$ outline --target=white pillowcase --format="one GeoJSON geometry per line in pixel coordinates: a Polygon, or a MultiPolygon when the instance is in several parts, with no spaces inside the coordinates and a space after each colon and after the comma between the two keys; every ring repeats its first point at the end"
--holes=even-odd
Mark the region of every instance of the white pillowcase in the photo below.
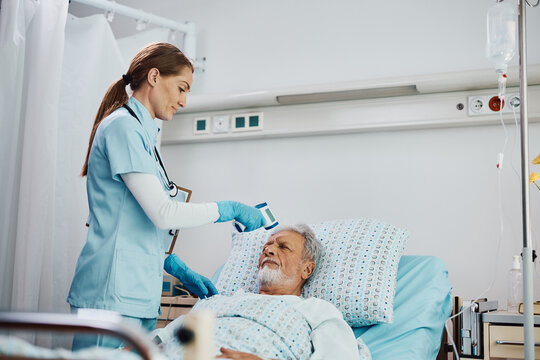
{"type": "MultiPolygon", "coordinates": [[[[398,264],[405,246],[409,233],[385,222],[372,219],[351,219],[331,221],[310,225],[323,245],[323,254],[312,277],[304,286],[302,296],[307,297],[314,297],[326,300],[335,305],[342,313],[344,318],[352,328],[381,322],[390,323],[393,319],[393,305],[398,264]]],[[[264,245],[272,231],[261,230],[245,233],[233,232],[231,253],[220,274],[216,286],[222,295],[231,295],[239,289],[243,289],[247,292],[258,293],[256,275],[258,259],[264,245]]]]}

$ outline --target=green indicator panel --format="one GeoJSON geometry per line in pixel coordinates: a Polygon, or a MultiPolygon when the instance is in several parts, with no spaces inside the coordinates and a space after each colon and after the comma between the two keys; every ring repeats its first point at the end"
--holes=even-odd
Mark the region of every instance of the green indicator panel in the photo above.
{"type": "Polygon", "coordinates": [[[244,128],[245,126],[245,117],[236,117],[235,120],[235,128],[244,128]]]}
{"type": "Polygon", "coordinates": [[[249,116],[249,127],[258,127],[259,125],[259,116],[257,115],[252,115],[254,116],[249,116]]]}
{"type": "Polygon", "coordinates": [[[197,120],[196,125],[197,132],[198,131],[202,131],[206,130],[206,120],[197,120]]]}

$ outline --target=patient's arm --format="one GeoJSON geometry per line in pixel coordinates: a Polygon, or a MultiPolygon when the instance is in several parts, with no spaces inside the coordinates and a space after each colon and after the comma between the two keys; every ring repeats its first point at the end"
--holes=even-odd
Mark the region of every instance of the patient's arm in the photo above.
{"type": "Polygon", "coordinates": [[[235,360],[266,360],[259,357],[255,355],[243,352],[241,352],[221,347],[220,349],[221,355],[220,355],[215,358],[221,358],[235,360]]]}
{"type": "Polygon", "coordinates": [[[311,336],[311,340],[314,350],[310,358],[312,360],[339,359],[356,360],[360,359],[358,348],[358,344],[352,330],[344,320],[342,314],[331,304],[323,300],[312,298],[304,300],[297,309],[305,316],[312,329],[311,336]]]}

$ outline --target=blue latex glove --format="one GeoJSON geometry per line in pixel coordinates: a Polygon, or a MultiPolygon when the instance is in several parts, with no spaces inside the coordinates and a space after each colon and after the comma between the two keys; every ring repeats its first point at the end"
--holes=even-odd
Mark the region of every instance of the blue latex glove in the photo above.
{"type": "Polygon", "coordinates": [[[235,220],[246,226],[245,232],[247,232],[255,230],[263,226],[265,222],[265,220],[259,209],[234,201],[217,201],[220,218],[215,222],[225,222],[235,220]]]}
{"type": "Polygon", "coordinates": [[[164,270],[171,275],[179,279],[186,289],[200,298],[206,298],[218,294],[218,292],[213,283],[207,278],[189,269],[185,263],[174,254],[171,254],[165,259],[164,270]]]}

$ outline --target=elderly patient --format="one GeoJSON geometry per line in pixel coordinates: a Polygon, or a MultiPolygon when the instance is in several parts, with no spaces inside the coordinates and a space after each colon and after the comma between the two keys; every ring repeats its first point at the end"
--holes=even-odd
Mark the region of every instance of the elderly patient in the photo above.
{"type": "MultiPolygon", "coordinates": [[[[357,342],[351,329],[343,319],[342,314],[331,304],[321,299],[311,298],[305,299],[301,297],[302,287],[315,271],[317,261],[321,255],[321,245],[308,225],[300,225],[279,228],[269,238],[262,250],[258,263],[257,280],[259,287],[258,294],[247,293],[241,290],[231,296],[216,295],[198,302],[192,310],[209,309],[216,315],[215,339],[220,351],[216,351],[217,358],[241,359],[360,359],[359,350],[363,346],[357,342]]],[[[178,343],[174,338],[166,346],[166,353],[171,357],[179,358],[178,343]]],[[[183,319],[180,317],[168,326],[179,327],[183,319]]]]}

